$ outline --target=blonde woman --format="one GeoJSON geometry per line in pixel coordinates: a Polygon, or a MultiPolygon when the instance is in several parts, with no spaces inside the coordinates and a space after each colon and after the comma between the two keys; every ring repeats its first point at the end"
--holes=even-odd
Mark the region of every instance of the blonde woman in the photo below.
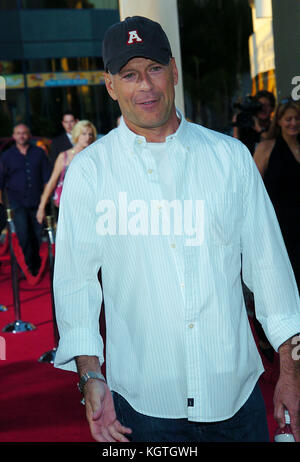
{"type": "Polygon", "coordinates": [[[77,154],[95,141],[97,136],[97,132],[95,127],[89,120],[80,120],[74,127],[72,131],[72,139],[74,144],[73,148],[59,154],[55,162],[53,170],[50,178],[44,189],[36,215],[37,221],[41,224],[45,217],[45,208],[50,197],[54,190],[57,188],[60,190],[56,192],[57,197],[54,204],[58,207],[64,177],[68,167],[76,154],[77,154]]]}
{"type": "Polygon", "coordinates": [[[275,154],[285,152],[283,158],[285,162],[289,157],[287,153],[293,155],[289,159],[296,161],[299,165],[300,159],[300,143],[299,139],[300,131],[300,103],[289,99],[285,99],[279,104],[277,108],[269,130],[266,134],[265,140],[258,144],[254,155],[254,159],[261,174],[265,180],[265,175],[275,154]]]}

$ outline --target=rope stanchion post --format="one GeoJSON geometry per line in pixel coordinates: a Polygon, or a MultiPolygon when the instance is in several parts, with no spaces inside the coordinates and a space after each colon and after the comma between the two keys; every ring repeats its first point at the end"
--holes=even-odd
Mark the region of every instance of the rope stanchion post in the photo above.
{"type": "Polygon", "coordinates": [[[15,317],[15,321],[9,324],[2,329],[2,332],[9,333],[18,333],[35,330],[36,328],[33,324],[25,321],[21,321],[21,314],[19,292],[18,269],[17,261],[14,252],[12,242],[12,235],[15,231],[14,225],[12,217],[12,212],[9,208],[7,211],[7,227],[9,239],[9,245],[11,264],[11,275],[13,296],[15,317]]]}
{"type": "MultiPolygon", "coordinates": [[[[0,303],[0,312],[4,312],[8,311],[8,308],[4,305],[0,303]]],[[[6,251],[6,246],[4,243],[4,254],[6,251]]],[[[1,230],[0,234],[1,236],[1,232],[2,232],[1,230]]],[[[0,254],[1,256],[1,252],[0,254]]],[[[6,244],[6,241],[5,242],[6,244]]]]}
{"type": "Polygon", "coordinates": [[[39,362],[45,362],[53,364],[54,362],[57,348],[59,339],[59,334],[56,319],[55,307],[53,287],[54,263],[54,256],[53,247],[55,243],[55,235],[52,223],[53,223],[53,216],[46,216],[46,227],[48,243],[49,267],[49,271],[51,294],[52,311],[53,323],[53,327],[54,343],[55,347],[51,350],[46,352],[39,358],[39,362]]]}

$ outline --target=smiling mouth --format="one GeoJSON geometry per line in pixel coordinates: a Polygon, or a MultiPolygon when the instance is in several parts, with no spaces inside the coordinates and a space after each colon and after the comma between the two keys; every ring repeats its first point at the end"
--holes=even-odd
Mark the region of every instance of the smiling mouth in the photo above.
{"type": "Polygon", "coordinates": [[[141,94],[140,96],[142,97],[136,99],[136,103],[137,105],[146,106],[150,106],[158,102],[159,101],[159,97],[153,95],[151,98],[151,95],[142,95],[145,97],[143,98],[141,94]]]}
{"type": "Polygon", "coordinates": [[[151,100],[147,101],[144,101],[137,104],[139,104],[144,106],[148,106],[156,103],[158,100],[151,100]]]}

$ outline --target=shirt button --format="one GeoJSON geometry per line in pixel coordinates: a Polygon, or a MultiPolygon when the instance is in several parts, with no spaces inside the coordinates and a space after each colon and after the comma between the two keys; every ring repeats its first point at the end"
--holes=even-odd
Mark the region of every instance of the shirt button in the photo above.
{"type": "Polygon", "coordinates": [[[175,248],[176,246],[175,242],[174,244],[173,242],[171,245],[172,248],[175,248]]]}
{"type": "Polygon", "coordinates": [[[152,169],[148,169],[147,171],[150,175],[153,171],[152,169]]]}
{"type": "Polygon", "coordinates": [[[191,330],[194,326],[194,324],[192,322],[190,325],[189,323],[189,327],[191,330]]]}
{"type": "Polygon", "coordinates": [[[143,142],[143,140],[139,139],[137,139],[137,143],[140,144],[144,143],[143,142]]]}
{"type": "Polygon", "coordinates": [[[184,283],[180,283],[180,287],[184,288],[184,283]]]}

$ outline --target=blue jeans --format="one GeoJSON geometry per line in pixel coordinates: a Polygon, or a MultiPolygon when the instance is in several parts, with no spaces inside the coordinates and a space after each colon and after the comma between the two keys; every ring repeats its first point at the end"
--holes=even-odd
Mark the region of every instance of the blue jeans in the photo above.
{"type": "Polygon", "coordinates": [[[124,398],[115,392],[113,394],[115,408],[118,420],[124,425],[132,429],[132,434],[126,437],[133,442],[270,442],[264,401],[258,383],[246,402],[233,417],[223,421],[215,422],[192,422],[185,419],[165,419],[146,416],[135,411],[124,398]]]}
{"type": "Polygon", "coordinates": [[[13,211],[13,220],[19,243],[22,249],[25,261],[32,274],[36,275],[40,267],[41,261],[39,253],[42,237],[42,231],[43,227],[37,222],[36,218],[37,208],[33,207],[26,207],[10,202],[11,207],[13,211]]]}

